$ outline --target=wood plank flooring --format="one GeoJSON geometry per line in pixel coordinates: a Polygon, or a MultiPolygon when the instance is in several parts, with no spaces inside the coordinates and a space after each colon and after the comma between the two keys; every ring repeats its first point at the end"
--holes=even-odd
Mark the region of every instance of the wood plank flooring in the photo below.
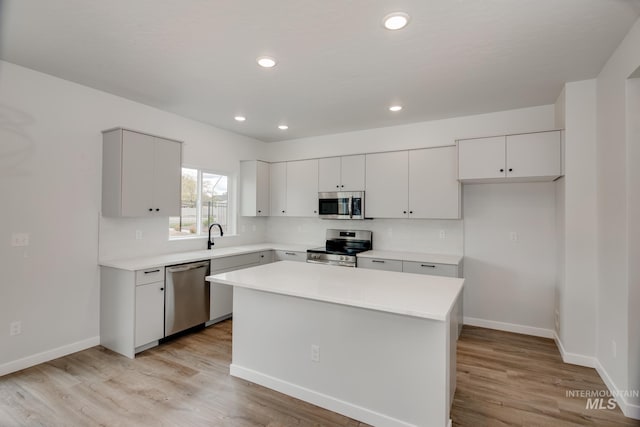
{"type": "MultiPolygon", "coordinates": [[[[197,333],[182,337],[140,354],[134,361],[100,347],[86,350],[0,378],[0,426],[247,426],[365,426],[361,423],[228,375],[231,358],[231,321],[226,321],[197,333]]],[[[623,417],[620,410],[585,410],[585,399],[565,397],[565,389],[605,389],[594,370],[563,364],[553,341],[544,339],[465,326],[458,346],[458,384],[452,411],[453,426],[640,426],[638,422],[623,417]]]]}

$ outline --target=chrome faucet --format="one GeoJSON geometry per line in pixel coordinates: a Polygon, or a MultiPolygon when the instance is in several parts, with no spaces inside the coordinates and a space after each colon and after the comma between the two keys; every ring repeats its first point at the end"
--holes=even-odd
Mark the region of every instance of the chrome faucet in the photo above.
{"type": "Polygon", "coordinates": [[[223,232],[221,225],[218,223],[214,223],[209,226],[208,235],[208,240],[207,249],[210,250],[214,244],[211,237],[211,230],[213,226],[217,226],[219,228],[220,232],[220,236],[222,237],[224,233],[223,232]]]}

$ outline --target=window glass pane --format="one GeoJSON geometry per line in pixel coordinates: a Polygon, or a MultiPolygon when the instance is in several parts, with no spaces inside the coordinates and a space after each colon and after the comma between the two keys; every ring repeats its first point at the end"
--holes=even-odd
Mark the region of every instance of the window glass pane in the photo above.
{"type": "Polygon", "coordinates": [[[201,216],[202,232],[205,233],[208,231],[208,227],[213,223],[219,223],[222,227],[225,233],[228,231],[228,176],[202,172],[201,207],[201,216]]]}
{"type": "Polygon", "coordinates": [[[198,172],[196,169],[182,168],[181,212],[181,217],[170,217],[170,237],[192,235],[198,233],[197,226],[198,179],[198,172]]]}

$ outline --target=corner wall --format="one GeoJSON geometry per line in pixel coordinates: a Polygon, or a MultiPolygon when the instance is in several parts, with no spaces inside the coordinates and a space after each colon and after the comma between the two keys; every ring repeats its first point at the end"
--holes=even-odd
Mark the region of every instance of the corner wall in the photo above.
{"type": "MultiPolygon", "coordinates": [[[[598,230],[599,249],[598,254],[598,334],[597,355],[600,366],[599,370],[610,387],[622,391],[639,391],[640,379],[631,375],[638,372],[640,361],[640,335],[630,333],[638,330],[638,300],[640,281],[634,280],[639,274],[638,258],[631,258],[638,246],[638,211],[637,200],[639,167],[637,150],[638,136],[630,133],[632,128],[630,124],[639,122],[638,116],[631,116],[627,105],[629,94],[627,85],[629,80],[640,66],[640,20],[638,20],[606,64],[597,79],[597,138],[598,230]]],[[[640,397],[630,397],[621,405],[625,414],[640,418],[640,397]]]]}

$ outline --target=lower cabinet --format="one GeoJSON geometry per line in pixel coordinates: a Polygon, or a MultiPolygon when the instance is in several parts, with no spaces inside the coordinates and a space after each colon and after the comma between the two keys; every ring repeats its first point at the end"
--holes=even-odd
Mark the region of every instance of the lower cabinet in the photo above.
{"type": "Polygon", "coordinates": [[[100,305],[100,342],[104,347],[132,359],[136,353],[156,345],[160,339],[164,337],[164,322],[165,274],[164,267],[157,267],[145,270],[133,271],[101,266],[100,305]]]}
{"type": "MultiPolygon", "coordinates": [[[[211,274],[213,275],[255,266],[268,263],[270,258],[272,258],[273,250],[225,257],[211,260],[211,274]]],[[[210,283],[210,296],[211,300],[210,309],[210,320],[207,325],[213,324],[231,317],[233,309],[233,287],[229,285],[210,283]]]]}
{"type": "Polygon", "coordinates": [[[135,295],[135,333],[134,344],[136,348],[160,339],[164,337],[164,302],[165,294],[164,289],[165,285],[163,281],[136,286],[135,295]]]}
{"type": "Polygon", "coordinates": [[[453,277],[460,277],[459,273],[459,269],[457,265],[407,261],[376,258],[357,258],[357,268],[364,268],[409,273],[453,277]]]}
{"type": "Polygon", "coordinates": [[[286,260],[293,261],[306,262],[307,253],[300,251],[291,251],[276,250],[274,253],[274,261],[281,261],[286,260]]]}
{"type": "Polygon", "coordinates": [[[399,272],[403,271],[402,261],[398,260],[383,259],[367,258],[357,258],[357,268],[363,268],[399,272]]]}

